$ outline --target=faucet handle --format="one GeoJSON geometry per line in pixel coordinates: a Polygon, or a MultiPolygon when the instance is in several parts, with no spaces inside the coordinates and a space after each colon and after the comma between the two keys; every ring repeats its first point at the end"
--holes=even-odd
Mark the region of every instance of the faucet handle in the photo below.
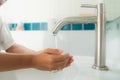
{"type": "Polygon", "coordinates": [[[87,4],[81,4],[81,7],[90,8],[97,8],[97,5],[87,4]]]}

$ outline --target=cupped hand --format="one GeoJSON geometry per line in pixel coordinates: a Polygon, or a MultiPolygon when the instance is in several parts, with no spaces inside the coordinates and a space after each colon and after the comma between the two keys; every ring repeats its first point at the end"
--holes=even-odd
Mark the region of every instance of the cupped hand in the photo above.
{"type": "Polygon", "coordinates": [[[39,53],[35,55],[34,56],[32,59],[32,67],[40,70],[50,71],[55,70],[60,70],[70,65],[73,61],[72,55],[71,57],[70,54],[67,54],[61,55],[63,51],[58,49],[54,49],[49,48],[45,49],[36,53],[39,53]]]}

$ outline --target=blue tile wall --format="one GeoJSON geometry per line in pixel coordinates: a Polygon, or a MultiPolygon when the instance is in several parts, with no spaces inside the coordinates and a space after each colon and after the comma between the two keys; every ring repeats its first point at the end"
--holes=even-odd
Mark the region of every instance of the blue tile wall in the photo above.
{"type": "Polygon", "coordinates": [[[17,26],[17,23],[12,23],[8,24],[10,30],[15,30],[17,26]]]}
{"type": "MultiPolygon", "coordinates": [[[[95,30],[95,24],[93,23],[89,23],[87,24],[65,24],[61,29],[62,31],[66,31],[77,30],[95,30]]],[[[26,23],[23,24],[24,30],[36,30],[47,31],[48,29],[48,23],[46,22],[34,22],[30,23],[32,22],[28,23],[30,22],[26,23]]],[[[10,23],[9,26],[10,30],[15,30],[16,26],[17,28],[17,23],[10,23]]],[[[120,25],[118,24],[117,24],[118,26],[120,25]]]]}
{"type": "Polygon", "coordinates": [[[65,25],[60,29],[63,30],[71,30],[71,24],[67,24],[65,25]]]}
{"type": "Polygon", "coordinates": [[[89,24],[84,24],[84,30],[95,30],[95,24],[93,23],[87,23],[89,24]]]}
{"type": "Polygon", "coordinates": [[[24,23],[24,30],[31,30],[31,23],[24,23]]]}
{"type": "Polygon", "coordinates": [[[40,30],[44,30],[44,31],[48,30],[48,23],[46,22],[41,22],[40,26],[40,30]]]}
{"type": "Polygon", "coordinates": [[[82,30],[82,25],[84,24],[72,24],[72,30],[82,30]]]}
{"type": "Polygon", "coordinates": [[[32,24],[31,27],[32,25],[32,30],[40,30],[40,23],[38,22],[34,22],[36,23],[32,23],[32,24]]]}

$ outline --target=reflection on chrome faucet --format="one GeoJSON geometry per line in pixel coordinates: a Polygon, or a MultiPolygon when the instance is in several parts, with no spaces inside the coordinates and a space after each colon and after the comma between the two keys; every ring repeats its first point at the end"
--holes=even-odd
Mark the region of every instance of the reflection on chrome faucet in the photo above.
{"type": "Polygon", "coordinates": [[[106,49],[105,51],[106,43],[106,38],[105,34],[106,36],[105,23],[104,8],[104,7],[103,3],[99,3],[98,5],[91,5],[85,4],[81,5],[81,7],[94,8],[98,9],[97,10],[97,16],[88,16],[84,17],[86,16],[82,17],[70,17],[62,19],[57,25],[56,23],[56,25],[53,29],[53,34],[56,35],[57,35],[57,34],[63,25],[67,24],[80,23],[95,23],[96,25],[96,50],[95,59],[93,67],[94,69],[103,70],[108,70],[108,69],[105,62],[106,62],[106,49]]]}
{"type": "Polygon", "coordinates": [[[58,25],[57,23],[53,29],[53,34],[56,35],[58,33],[62,26],[66,25],[64,24],[68,24],[81,23],[96,23],[97,21],[97,17],[95,16],[88,16],[84,17],[69,17],[65,18],[58,22],[58,25]]]}

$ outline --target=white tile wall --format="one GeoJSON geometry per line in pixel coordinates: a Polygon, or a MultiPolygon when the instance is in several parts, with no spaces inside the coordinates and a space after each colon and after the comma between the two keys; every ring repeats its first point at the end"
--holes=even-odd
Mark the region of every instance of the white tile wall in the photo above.
{"type": "MultiPolygon", "coordinates": [[[[95,51],[95,31],[60,31],[57,36],[58,42],[58,48],[70,53],[73,55],[80,55],[93,56],[95,51]]],[[[46,48],[55,48],[54,38],[50,32],[44,31],[26,31],[18,32],[12,31],[13,38],[14,38],[16,42],[26,46],[27,47],[28,47],[35,50],[40,50],[46,48]]]]}
{"type": "Polygon", "coordinates": [[[85,13],[92,14],[96,14],[96,10],[94,9],[86,9],[80,8],[80,5],[83,4],[96,4],[97,2],[97,0],[9,0],[2,6],[1,6],[0,10],[0,14],[3,18],[4,19],[6,20],[4,21],[11,22],[17,22],[34,21],[41,21],[39,20],[45,21],[49,19],[55,18],[59,19],[70,16],[81,16],[79,15],[85,13]]]}

